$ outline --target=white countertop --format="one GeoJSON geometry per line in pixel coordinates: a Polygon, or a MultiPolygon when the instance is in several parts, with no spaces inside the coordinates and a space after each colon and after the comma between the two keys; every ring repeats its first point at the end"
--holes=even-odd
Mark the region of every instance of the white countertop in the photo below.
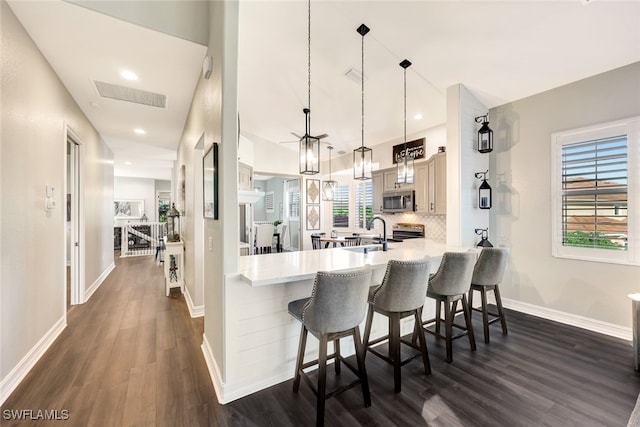
{"type": "Polygon", "coordinates": [[[426,255],[439,260],[445,251],[461,252],[470,248],[459,248],[448,247],[442,243],[426,239],[410,239],[400,243],[388,243],[389,251],[374,251],[366,254],[352,251],[345,248],[334,248],[244,256],[239,257],[238,272],[243,280],[254,287],[311,279],[315,277],[317,271],[336,271],[370,265],[374,267],[386,265],[389,260],[409,260],[422,258],[426,255]]]}

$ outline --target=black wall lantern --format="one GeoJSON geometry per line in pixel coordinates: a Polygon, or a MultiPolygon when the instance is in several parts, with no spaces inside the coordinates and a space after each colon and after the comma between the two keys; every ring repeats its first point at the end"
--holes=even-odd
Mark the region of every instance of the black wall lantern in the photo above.
{"type": "Polygon", "coordinates": [[[493,245],[489,242],[488,237],[488,229],[475,229],[475,234],[481,236],[480,242],[475,246],[480,247],[493,247],[493,245]]]}
{"type": "Polygon", "coordinates": [[[478,151],[481,153],[490,153],[493,149],[493,131],[489,128],[488,113],[486,115],[482,116],[475,117],[475,122],[483,124],[478,131],[478,151]]]}
{"type": "Polygon", "coordinates": [[[481,209],[491,209],[492,205],[492,190],[490,186],[487,181],[486,174],[488,173],[488,169],[486,172],[475,173],[475,178],[483,180],[478,190],[478,207],[481,209]]]}

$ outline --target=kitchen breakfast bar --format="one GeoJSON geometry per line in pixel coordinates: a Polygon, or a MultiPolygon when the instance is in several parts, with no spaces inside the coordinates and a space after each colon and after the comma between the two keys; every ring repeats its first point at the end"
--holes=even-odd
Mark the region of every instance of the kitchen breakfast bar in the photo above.
{"type": "MultiPolygon", "coordinates": [[[[429,256],[431,260],[431,273],[436,272],[445,251],[467,251],[469,248],[456,248],[426,239],[413,239],[398,243],[389,243],[387,251],[381,251],[381,245],[373,245],[244,256],[239,257],[238,273],[225,276],[224,292],[225,298],[223,352],[226,368],[225,372],[213,372],[221,381],[221,390],[217,390],[221,403],[226,403],[287,380],[293,377],[301,324],[288,314],[287,306],[290,301],[311,296],[316,271],[337,271],[370,265],[372,269],[372,286],[381,283],[389,260],[412,260],[429,256]]],[[[387,322],[383,316],[375,316],[372,331],[372,339],[386,334],[387,322]]],[[[317,357],[317,340],[309,338],[305,360],[317,357]]],[[[341,345],[341,353],[347,356],[354,353],[353,342],[347,338],[341,345]]],[[[435,305],[427,300],[424,308],[423,319],[434,317],[435,305]]],[[[401,327],[402,335],[413,331],[413,321],[406,318],[401,327]]],[[[217,368],[208,360],[210,370],[217,368]]],[[[364,331],[364,321],[360,328],[364,331]]]]}

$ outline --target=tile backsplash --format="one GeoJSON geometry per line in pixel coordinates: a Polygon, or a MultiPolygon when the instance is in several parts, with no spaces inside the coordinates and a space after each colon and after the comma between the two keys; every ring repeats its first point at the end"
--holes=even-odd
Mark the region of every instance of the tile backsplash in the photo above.
{"type": "MultiPolygon", "coordinates": [[[[385,219],[387,226],[387,234],[391,236],[393,225],[399,223],[417,223],[425,225],[425,238],[444,243],[446,242],[446,216],[444,215],[421,214],[411,213],[404,213],[400,214],[384,214],[380,215],[385,219]]],[[[378,222],[374,222],[374,230],[379,233],[382,233],[382,225],[378,222]]]]}

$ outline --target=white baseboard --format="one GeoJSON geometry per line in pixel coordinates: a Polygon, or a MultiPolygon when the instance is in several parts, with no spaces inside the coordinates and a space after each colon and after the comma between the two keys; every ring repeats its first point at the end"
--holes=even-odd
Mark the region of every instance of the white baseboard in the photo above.
{"type": "Polygon", "coordinates": [[[204,305],[196,306],[194,304],[189,292],[188,288],[185,283],[184,290],[185,288],[185,300],[187,304],[190,315],[193,318],[199,317],[203,317],[204,315],[204,305]]]}
{"type": "Polygon", "coordinates": [[[608,335],[625,340],[631,341],[633,333],[631,328],[624,327],[597,320],[552,309],[538,306],[518,301],[503,298],[503,306],[510,309],[539,317],[569,325],[608,335]]]}
{"type": "Polygon", "coordinates": [[[99,287],[108,276],[115,268],[115,263],[111,263],[103,272],[92,284],[85,292],[83,302],[86,303],[99,287]]]}
{"type": "Polygon", "coordinates": [[[0,405],[4,403],[5,401],[44,354],[66,327],[66,312],[38,342],[2,380],[0,383],[0,405]]]}
{"type": "Polygon", "coordinates": [[[208,342],[207,338],[205,334],[203,334],[203,341],[201,347],[208,369],[210,377],[212,381],[219,403],[224,404],[229,402],[224,400],[223,401],[224,391],[224,384],[221,373],[215,359],[211,348],[208,342]]]}

